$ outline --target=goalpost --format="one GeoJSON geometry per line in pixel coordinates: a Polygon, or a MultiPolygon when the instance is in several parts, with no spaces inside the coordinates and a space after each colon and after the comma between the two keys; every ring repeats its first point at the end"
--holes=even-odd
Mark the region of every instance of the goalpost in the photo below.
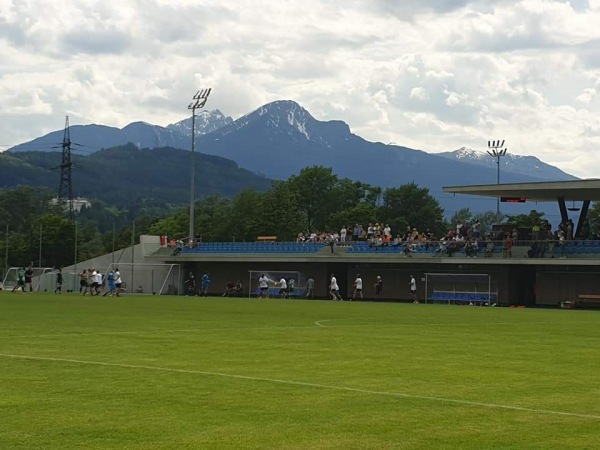
{"type": "Polygon", "coordinates": [[[279,283],[282,277],[285,278],[288,288],[288,297],[292,298],[297,297],[303,297],[306,291],[304,275],[298,271],[265,271],[249,270],[248,295],[250,297],[254,296],[256,297],[260,296],[259,278],[264,274],[269,281],[269,287],[268,291],[269,297],[279,297],[280,293],[280,288],[279,283]],[[293,286],[293,290],[290,286],[290,281],[293,286]]]}
{"type": "MultiPolygon", "coordinates": [[[[41,283],[44,278],[44,274],[54,273],[55,269],[47,267],[30,267],[33,271],[32,282],[32,287],[33,291],[37,291],[41,289],[41,283]]],[[[17,275],[19,270],[27,268],[21,267],[10,267],[7,271],[2,283],[2,289],[11,291],[17,284],[17,275]]]]}
{"type": "Polygon", "coordinates": [[[498,298],[497,288],[493,285],[491,275],[487,274],[467,273],[425,273],[425,301],[433,303],[438,302],[453,303],[475,305],[495,305],[498,298]]]}
{"type": "Polygon", "coordinates": [[[182,284],[182,273],[180,264],[115,263],[110,263],[103,273],[103,280],[106,280],[106,276],[111,270],[114,272],[118,269],[122,279],[125,292],[132,293],[160,295],[177,295],[180,293],[182,284]]]}

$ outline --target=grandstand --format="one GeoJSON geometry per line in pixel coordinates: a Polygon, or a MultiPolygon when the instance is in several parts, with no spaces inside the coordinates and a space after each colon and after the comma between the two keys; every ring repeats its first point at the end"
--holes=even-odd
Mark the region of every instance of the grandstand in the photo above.
{"type": "MultiPolygon", "coordinates": [[[[173,252],[164,247],[147,258],[161,263],[182,264],[183,273],[193,272],[198,276],[207,271],[211,272],[212,281],[211,290],[219,294],[228,281],[247,278],[247,272],[260,269],[273,272],[298,271],[315,279],[315,297],[328,298],[328,281],[331,273],[335,273],[343,296],[347,297],[352,291],[352,284],[357,272],[363,277],[365,298],[374,299],[373,283],[377,276],[383,276],[384,290],[378,301],[412,301],[407,283],[411,274],[417,279],[417,290],[421,298],[443,303],[483,303],[496,302],[501,305],[559,305],[565,302],[576,302],[580,296],[600,295],[600,240],[546,241],[529,241],[520,237],[512,247],[511,255],[505,254],[503,242],[494,242],[490,252],[485,251],[488,243],[479,240],[476,250],[468,256],[461,246],[447,253],[437,242],[412,246],[407,252],[405,243],[395,246],[371,246],[365,242],[348,242],[331,250],[326,243],[266,242],[204,242],[195,248],[186,248],[173,252]],[[494,281],[493,293],[465,289],[439,289],[435,292],[426,292],[425,285],[426,273],[464,273],[489,275],[494,281]]],[[[574,181],[455,187],[443,188],[447,192],[462,195],[525,197],[529,200],[558,202],[563,220],[568,218],[567,201],[582,201],[582,207],[577,229],[585,218],[591,200],[600,200],[600,180],[578,180],[574,181]]]]}

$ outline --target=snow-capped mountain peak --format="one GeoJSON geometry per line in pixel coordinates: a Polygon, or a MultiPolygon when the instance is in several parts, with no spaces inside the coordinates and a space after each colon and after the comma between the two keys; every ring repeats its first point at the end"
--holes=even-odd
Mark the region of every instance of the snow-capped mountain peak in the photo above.
{"type": "MultiPolygon", "coordinates": [[[[508,152],[500,158],[500,169],[509,172],[533,176],[542,179],[554,180],[559,179],[577,179],[555,167],[545,163],[533,156],[529,156],[519,155],[508,152]]],[[[487,151],[480,151],[463,147],[457,150],[437,154],[446,158],[491,168],[497,168],[498,159],[488,154],[487,151]]]]}
{"type": "MultiPolygon", "coordinates": [[[[220,110],[216,109],[211,111],[207,110],[203,110],[196,114],[194,134],[198,136],[207,134],[217,130],[233,122],[232,118],[224,115],[220,110]]],[[[191,137],[192,131],[192,116],[174,124],[167,125],[167,129],[178,131],[186,137],[191,137]]]]}

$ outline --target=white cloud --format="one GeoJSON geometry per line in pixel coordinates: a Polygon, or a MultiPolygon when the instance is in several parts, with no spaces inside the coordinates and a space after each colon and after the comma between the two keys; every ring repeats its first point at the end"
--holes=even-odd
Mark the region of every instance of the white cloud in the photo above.
{"type": "Polygon", "coordinates": [[[418,87],[412,88],[408,97],[420,100],[427,100],[431,99],[426,89],[420,86],[418,87]]]}
{"type": "Polygon", "coordinates": [[[600,44],[600,0],[408,0],[400,3],[383,0],[346,0],[290,2],[259,0],[210,2],[193,0],[121,0],[117,3],[97,0],[0,0],[0,142],[16,144],[61,127],[66,113],[71,115],[71,123],[99,123],[122,126],[137,119],[164,125],[185,118],[190,97],[200,86],[214,87],[208,106],[238,117],[269,101],[286,98],[298,101],[320,120],[340,119],[347,122],[354,132],[374,141],[392,142],[437,152],[461,147],[484,148],[488,139],[505,138],[510,152],[533,154],[579,176],[597,176],[600,166],[595,155],[600,144],[600,44]]]}
{"type": "Polygon", "coordinates": [[[590,103],[596,98],[596,93],[597,95],[596,89],[592,88],[588,88],[584,89],[583,93],[579,95],[576,99],[580,102],[585,104],[589,104],[590,103]]]}

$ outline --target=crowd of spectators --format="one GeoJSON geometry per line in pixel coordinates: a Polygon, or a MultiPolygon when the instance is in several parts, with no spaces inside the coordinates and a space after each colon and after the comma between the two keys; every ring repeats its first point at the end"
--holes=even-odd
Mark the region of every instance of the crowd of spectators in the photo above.
{"type": "MultiPolygon", "coordinates": [[[[543,257],[548,254],[553,257],[557,248],[562,254],[566,241],[573,240],[574,234],[574,222],[570,219],[561,223],[555,231],[547,220],[541,220],[530,228],[518,228],[509,224],[497,226],[483,234],[480,220],[459,222],[438,239],[428,228],[421,230],[408,226],[400,232],[394,232],[387,223],[369,223],[367,227],[357,223],[353,226],[343,227],[339,231],[325,232],[299,233],[295,242],[309,242],[326,243],[331,246],[332,252],[335,245],[344,246],[359,242],[366,243],[375,250],[386,247],[401,247],[404,255],[409,256],[423,248],[427,252],[434,246],[433,256],[451,256],[459,252],[468,258],[479,256],[490,257],[498,250],[505,257],[509,258],[513,256],[513,246],[518,245],[532,245],[527,253],[529,257],[543,257]]],[[[589,222],[585,219],[577,238],[582,239],[598,238],[591,233],[589,222]]]]}

